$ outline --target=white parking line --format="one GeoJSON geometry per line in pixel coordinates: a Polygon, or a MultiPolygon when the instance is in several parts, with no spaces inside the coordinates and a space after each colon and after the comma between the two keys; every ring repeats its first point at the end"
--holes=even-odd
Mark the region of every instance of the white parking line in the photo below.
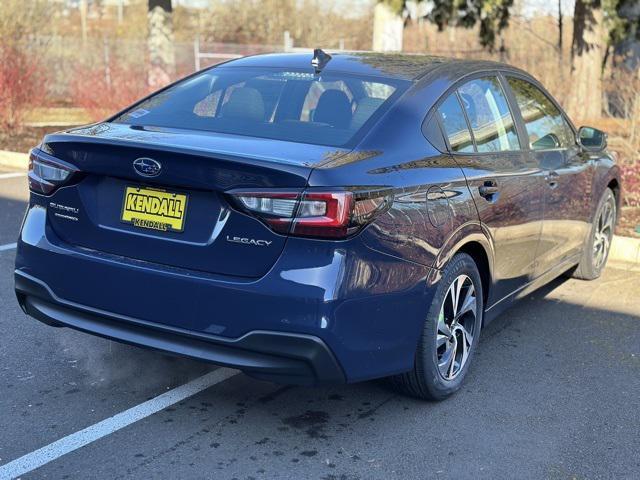
{"type": "Polygon", "coordinates": [[[3,179],[7,179],[21,177],[26,175],[26,172],[13,172],[11,173],[4,173],[0,174],[0,180],[3,179]]]}
{"type": "Polygon", "coordinates": [[[214,385],[224,381],[240,373],[239,371],[226,368],[219,368],[211,372],[181,386],[175,388],[160,395],[84,429],[69,435],[41,448],[12,461],[0,467],[0,480],[12,479],[32,471],[56,459],[128,426],[198,393],[214,385]]]}
{"type": "Polygon", "coordinates": [[[9,243],[11,244],[0,245],[0,252],[2,251],[15,249],[17,247],[17,243],[9,243]]]}

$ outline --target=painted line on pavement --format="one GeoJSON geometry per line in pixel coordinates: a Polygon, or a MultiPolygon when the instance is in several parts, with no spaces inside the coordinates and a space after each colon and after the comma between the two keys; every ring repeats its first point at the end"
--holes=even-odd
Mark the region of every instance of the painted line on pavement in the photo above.
{"type": "Polygon", "coordinates": [[[69,435],[41,448],[16,459],[0,467],[0,480],[7,480],[19,477],[82,447],[122,429],[136,422],[152,415],[164,409],[228,379],[241,372],[226,368],[219,368],[207,374],[122,412],[77,432],[69,435]]]}
{"type": "Polygon", "coordinates": [[[0,245],[0,252],[3,251],[15,249],[17,247],[17,243],[9,243],[11,244],[0,245]]]}

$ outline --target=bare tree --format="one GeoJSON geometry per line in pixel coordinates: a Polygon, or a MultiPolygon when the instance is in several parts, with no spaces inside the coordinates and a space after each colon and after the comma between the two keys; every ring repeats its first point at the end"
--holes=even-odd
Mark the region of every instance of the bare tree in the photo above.
{"type": "Polygon", "coordinates": [[[403,37],[404,21],[402,17],[402,11],[405,5],[395,5],[385,2],[380,2],[375,5],[374,11],[373,34],[373,50],[378,51],[402,51],[403,43],[403,37]]]}
{"type": "MultiPolygon", "coordinates": [[[[430,0],[430,13],[425,15],[427,19],[436,24],[441,31],[446,27],[458,27],[471,28],[479,24],[479,38],[481,46],[493,51],[496,42],[496,38],[508,24],[510,9],[513,5],[513,0],[430,0]]],[[[374,22],[374,36],[373,40],[374,50],[401,50],[404,22],[403,15],[407,7],[407,0],[378,0],[375,11],[374,22]]],[[[417,3],[427,3],[426,0],[413,0],[417,3]]]]}
{"type": "Polygon", "coordinates": [[[560,61],[563,56],[563,19],[562,4],[562,0],[558,0],[558,49],[560,61]]]}
{"type": "Polygon", "coordinates": [[[596,119],[600,117],[602,112],[602,64],[606,37],[603,23],[604,17],[601,0],[576,0],[573,23],[574,27],[571,56],[572,90],[568,100],[568,110],[576,119],[596,119]]]}
{"type": "Polygon", "coordinates": [[[148,0],[148,31],[149,71],[148,80],[149,86],[153,89],[159,88],[169,83],[175,72],[175,58],[172,13],[172,4],[171,0],[148,0]]]}

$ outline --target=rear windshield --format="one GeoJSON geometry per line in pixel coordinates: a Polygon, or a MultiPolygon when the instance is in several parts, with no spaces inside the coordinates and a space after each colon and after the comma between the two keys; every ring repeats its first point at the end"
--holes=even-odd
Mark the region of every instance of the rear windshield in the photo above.
{"type": "Polygon", "coordinates": [[[373,77],[362,77],[339,73],[314,75],[310,73],[292,70],[237,67],[219,67],[204,72],[181,82],[147,99],[116,118],[113,122],[133,125],[200,130],[331,146],[344,146],[350,142],[367,121],[377,116],[408,86],[409,82],[373,77]]]}

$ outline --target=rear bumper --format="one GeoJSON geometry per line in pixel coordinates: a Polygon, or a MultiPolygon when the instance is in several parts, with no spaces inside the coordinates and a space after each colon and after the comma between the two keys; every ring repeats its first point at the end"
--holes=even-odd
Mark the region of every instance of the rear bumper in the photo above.
{"type": "Polygon", "coordinates": [[[321,339],[308,335],[278,332],[252,331],[235,340],[202,334],[122,316],[65,301],[56,297],[46,284],[20,271],[15,271],[15,287],[18,300],[25,313],[49,325],[67,327],[125,343],[189,357],[243,370],[247,374],[266,380],[299,385],[344,383],[346,379],[333,354],[321,339]]]}
{"type": "Polygon", "coordinates": [[[403,372],[412,368],[416,347],[438,275],[430,268],[396,258],[367,246],[360,235],[347,241],[331,242],[289,238],[282,254],[267,274],[257,279],[234,278],[165,266],[71,245],[60,239],[48,223],[48,206],[33,203],[33,198],[19,237],[16,255],[16,292],[27,313],[43,321],[65,325],[102,336],[235,367],[254,375],[289,383],[315,383],[356,382],[403,372]]]}

